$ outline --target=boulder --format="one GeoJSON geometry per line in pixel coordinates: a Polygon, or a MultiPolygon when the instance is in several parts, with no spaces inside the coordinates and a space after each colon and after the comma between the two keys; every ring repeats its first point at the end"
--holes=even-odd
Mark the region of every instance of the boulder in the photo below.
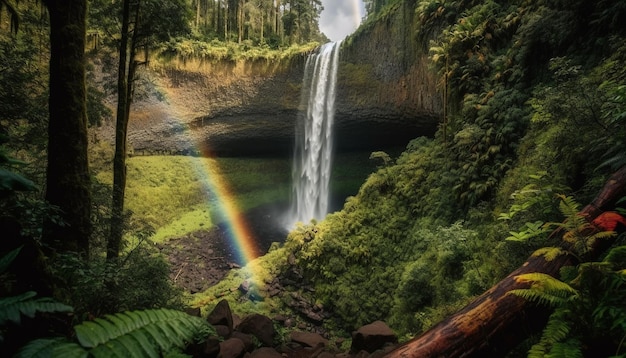
{"type": "Polygon", "coordinates": [[[254,314],[244,318],[238,327],[238,331],[250,334],[256,337],[260,341],[263,346],[272,346],[276,332],[274,328],[273,321],[269,318],[265,316],[258,314],[254,314]]]}
{"type": "Polygon", "coordinates": [[[245,345],[240,339],[236,338],[230,338],[220,343],[219,346],[220,350],[219,351],[218,358],[242,358],[246,354],[245,345]]]}
{"type": "Polygon", "coordinates": [[[236,331],[234,332],[233,332],[230,338],[237,338],[244,342],[245,347],[246,351],[251,352],[254,350],[255,346],[254,340],[252,335],[236,331]]]}
{"type": "Polygon", "coordinates": [[[262,347],[250,353],[250,358],[283,358],[282,354],[277,351],[276,349],[269,347],[262,347]]]}
{"type": "Polygon", "coordinates": [[[233,319],[232,312],[227,300],[221,300],[209,314],[207,318],[208,323],[214,326],[227,326],[229,335],[233,330],[233,319]]]}
{"type": "Polygon", "coordinates": [[[291,332],[290,336],[291,341],[296,342],[306,347],[316,347],[320,344],[326,347],[328,344],[328,340],[324,338],[320,335],[316,333],[295,331],[291,332]]]}
{"type": "Polygon", "coordinates": [[[390,344],[397,343],[397,337],[393,331],[389,328],[387,324],[381,321],[375,321],[373,323],[363,326],[353,333],[352,338],[353,338],[350,352],[359,352],[363,350],[372,353],[380,349],[384,348],[386,344],[390,344]]]}

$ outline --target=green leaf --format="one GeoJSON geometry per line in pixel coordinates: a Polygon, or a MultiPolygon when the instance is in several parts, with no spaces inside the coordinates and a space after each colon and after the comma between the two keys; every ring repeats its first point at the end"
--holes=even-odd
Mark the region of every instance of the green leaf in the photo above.
{"type": "Polygon", "coordinates": [[[183,347],[186,342],[190,341],[208,324],[203,320],[179,311],[164,309],[124,312],[113,315],[107,315],[89,322],[85,322],[75,327],[79,343],[88,348],[92,348],[90,352],[94,357],[159,357],[161,352],[166,352],[175,347],[183,347]]]}
{"type": "Polygon", "coordinates": [[[36,185],[31,180],[27,179],[20,175],[9,171],[0,167],[0,192],[23,191],[33,191],[37,189],[36,185]]]}
{"type": "Polygon", "coordinates": [[[567,251],[563,250],[562,248],[556,247],[545,247],[537,250],[531,255],[534,256],[544,256],[545,260],[547,261],[551,261],[561,255],[567,254],[567,251]]]}
{"type": "Polygon", "coordinates": [[[87,321],[74,327],[76,332],[77,338],[80,344],[84,347],[88,348],[92,348],[97,346],[107,341],[109,338],[108,334],[103,330],[99,324],[94,321],[87,321]]]}
{"type": "Polygon", "coordinates": [[[21,324],[21,316],[24,315],[30,317],[34,317],[37,312],[71,312],[73,311],[72,307],[59,303],[50,298],[44,298],[32,299],[36,296],[35,292],[30,291],[19,295],[4,298],[0,298],[0,325],[4,325],[7,321],[11,321],[17,324],[21,324]]]}
{"type": "Polygon", "coordinates": [[[23,247],[21,246],[11,251],[0,258],[0,273],[1,273],[5,272],[17,256],[23,247]]]}
{"type": "Polygon", "coordinates": [[[70,342],[63,338],[54,338],[52,339],[38,339],[30,342],[20,349],[14,358],[45,358],[52,357],[75,358],[88,358],[88,352],[78,344],[70,342]]]}

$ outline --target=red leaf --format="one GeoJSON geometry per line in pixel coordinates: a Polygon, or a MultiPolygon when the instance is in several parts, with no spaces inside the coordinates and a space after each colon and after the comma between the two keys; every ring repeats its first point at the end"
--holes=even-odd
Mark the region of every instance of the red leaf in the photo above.
{"type": "Polygon", "coordinates": [[[618,224],[622,224],[626,228],[626,219],[619,214],[613,211],[607,211],[609,212],[604,212],[594,219],[592,222],[602,230],[605,231],[614,231],[618,224]]]}

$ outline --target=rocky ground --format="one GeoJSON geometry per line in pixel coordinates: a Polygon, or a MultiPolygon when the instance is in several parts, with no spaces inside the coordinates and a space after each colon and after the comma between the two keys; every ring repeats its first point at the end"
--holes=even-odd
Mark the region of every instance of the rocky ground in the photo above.
{"type": "MultiPolygon", "coordinates": [[[[182,237],[170,240],[165,244],[161,245],[161,252],[167,256],[171,268],[170,277],[176,285],[191,293],[202,292],[223,279],[230,270],[242,266],[237,253],[237,248],[233,246],[228,229],[223,223],[208,231],[201,231],[182,237]]],[[[287,232],[282,226],[277,217],[288,208],[285,203],[278,204],[266,205],[251,210],[246,213],[246,221],[249,225],[251,233],[258,239],[257,243],[260,250],[257,255],[263,255],[269,248],[272,242],[284,242],[287,232]]]]}

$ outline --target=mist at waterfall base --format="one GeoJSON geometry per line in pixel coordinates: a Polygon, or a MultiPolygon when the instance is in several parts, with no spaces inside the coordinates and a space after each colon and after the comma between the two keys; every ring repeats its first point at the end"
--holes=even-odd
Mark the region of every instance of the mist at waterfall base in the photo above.
{"type": "Polygon", "coordinates": [[[293,187],[291,209],[284,219],[285,227],[292,230],[297,222],[308,223],[312,220],[322,220],[329,211],[330,189],[330,180],[333,158],[333,134],[335,107],[335,97],[337,77],[337,70],[341,41],[324,44],[318,52],[309,56],[306,63],[301,96],[300,108],[306,108],[299,116],[296,122],[295,141],[292,172],[292,183],[293,187]]]}

